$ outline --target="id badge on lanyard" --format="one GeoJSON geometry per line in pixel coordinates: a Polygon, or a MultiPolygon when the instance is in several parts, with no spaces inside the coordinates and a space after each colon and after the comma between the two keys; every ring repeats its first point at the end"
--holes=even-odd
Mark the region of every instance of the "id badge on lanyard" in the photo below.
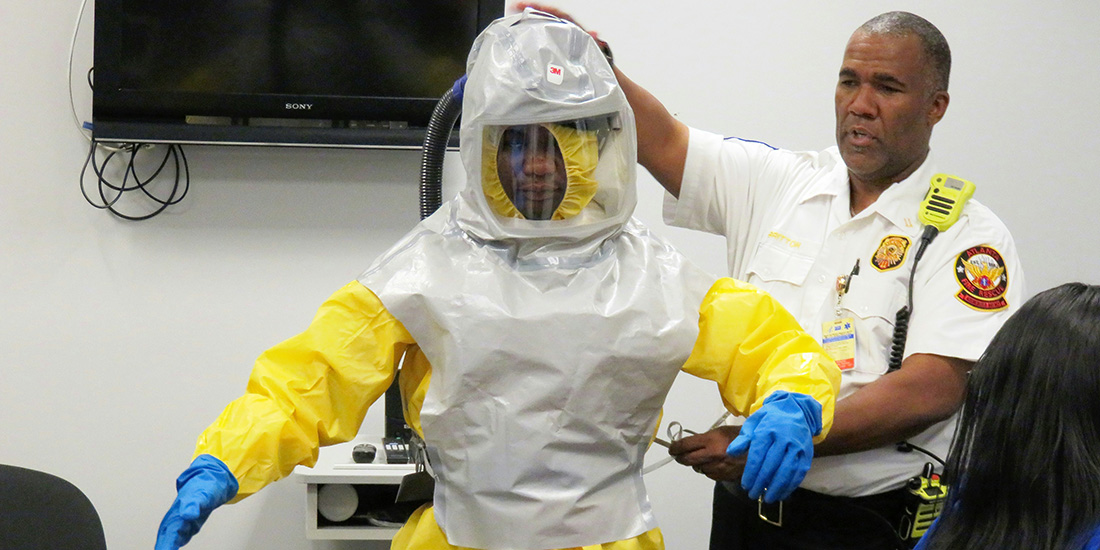
{"type": "Polygon", "coordinates": [[[841,317],[841,302],[843,297],[848,291],[852,282],[852,278],[859,273],[859,260],[857,259],[854,267],[848,275],[840,276],[836,279],[837,302],[835,308],[835,319],[822,324],[822,345],[827,354],[834,359],[839,369],[843,371],[854,368],[857,345],[855,334],[854,319],[850,317],[841,317]]]}

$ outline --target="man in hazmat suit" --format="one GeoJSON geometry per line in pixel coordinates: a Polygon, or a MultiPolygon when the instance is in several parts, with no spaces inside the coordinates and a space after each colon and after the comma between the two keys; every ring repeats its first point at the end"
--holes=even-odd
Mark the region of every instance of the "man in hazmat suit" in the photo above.
{"type": "Polygon", "coordinates": [[[662,549],[664,545],[641,479],[642,460],[656,430],[665,397],[680,370],[714,381],[728,410],[750,417],[730,453],[748,453],[745,488],[774,502],[793,491],[809,467],[813,441],[823,439],[831,423],[839,371],[811,337],[769,296],[732,278],[715,281],[634,220],[636,143],[633,113],[595,41],[573,24],[530,10],[496,21],[478,37],[469,56],[460,149],[468,186],[420,224],[358,278],[328,298],[305,332],[266,351],[257,361],[246,389],[199,438],[194,461],[177,480],[178,496],[159,527],[157,550],[175,549],[189,541],[216,506],[245,497],[289,474],[296,465],[315,463],[319,447],[353,439],[368,408],[390,385],[398,363],[406,421],[423,440],[435,479],[434,499],[414,513],[392,542],[392,549],[662,549]]]}

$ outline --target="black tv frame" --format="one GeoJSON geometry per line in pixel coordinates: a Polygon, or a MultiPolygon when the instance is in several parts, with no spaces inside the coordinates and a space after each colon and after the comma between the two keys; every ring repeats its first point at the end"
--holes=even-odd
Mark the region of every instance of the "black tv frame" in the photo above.
{"type": "MultiPolygon", "coordinates": [[[[330,147],[348,147],[414,149],[422,146],[426,125],[439,98],[255,93],[210,93],[122,89],[113,67],[125,66],[126,59],[112,21],[120,15],[117,0],[96,0],[93,108],[93,139],[102,142],[119,142],[330,147]],[[309,103],[312,107],[307,113],[289,106],[309,103]]],[[[504,14],[504,0],[466,0],[477,6],[477,29],[470,41],[491,22],[504,14]]],[[[458,147],[456,131],[452,136],[451,147],[458,147]]],[[[469,44],[458,46],[468,50],[469,44]]]]}

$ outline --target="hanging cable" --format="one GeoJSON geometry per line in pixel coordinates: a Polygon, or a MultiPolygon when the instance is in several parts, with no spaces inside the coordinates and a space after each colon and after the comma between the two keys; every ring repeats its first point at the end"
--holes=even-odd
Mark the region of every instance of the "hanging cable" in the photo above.
{"type": "MultiPolygon", "coordinates": [[[[77,110],[72,78],[76,45],[88,0],[82,0],[74,25],[68,56],[68,70],[67,81],[72,119],[80,132],[90,143],[89,151],[80,174],[80,190],[87,202],[96,208],[105,209],[121,219],[136,221],[149,219],[165,210],[168,206],[179,203],[188,193],[190,181],[189,166],[181,145],[167,144],[165,153],[153,173],[146,178],[140,177],[137,171],[139,152],[153,148],[151,144],[131,143],[107,144],[94,139],[92,123],[88,121],[82,122],[77,110]],[[119,202],[123,195],[136,190],[140,191],[153,206],[153,211],[138,215],[125,213],[118,208],[119,202]],[[160,198],[152,189],[154,180],[163,173],[171,158],[175,172],[168,198],[160,198]],[[115,157],[126,160],[121,182],[115,183],[107,176],[108,166],[115,157]],[[95,176],[95,183],[99,201],[95,200],[88,190],[87,173],[90,165],[95,176]],[[97,149],[108,152],[101,164],[96,161],[97,149]]],[[[90,67],[85,75],[89,90],[94,91],[93,73],[95,67],[90,67]]]]}
{"type": "Polygon", "coordinates": [[[924,454],[937,462],[942,466],[946,466],[945,461],[940,457],[928,450],[913,444],[906,441],[896,443],[896,449],[900,452],[908,452],[917,451],[924,454]]]}
{"type": "MultiPolygon", "coordinates": [[[[73,83],[72,76],[76,44],[77,39],[81,24],[88,0],[82,0],[80,8],[75,22],[70,44],[68,59],[68,71],[67,78],[71,112],[73,120],[81,134],[90,141],[92,140],[90,123],[82,122],[76,108],[75,101],[75,97],[73,93],[73,83]]],[[[92,89],[91,76],[92,69],[89,69],[88,76],[89,89],[92,89]]]]}
{"type": "Polygon", "coordinates": [[[146,220],[164,211],[168,206],[179,203],[186,195],[189,189],[189,169],[186,157],[181,146],[174,144],[167,145],[164,156],[155,170],[146,178],[140,177],[137,172],[138,156],[140,151],[153,148],[149,144],[130,143],[104,149],[110,151],[100,164],[96,162],[96,153],[100,143],[92,139],[89,152],[80,174],[80,189],[87,202],[96,208],[105,209],[120,218],[133,221],[146,220]],[[150,203],[155,205],[153,211],[139,215],[124,213],[117,206],[124,193],[140,190],[150,203]],[[170,158],[173,162],[175,174],[170,193],[166,198],[158,197],[151,189],[152,183],[164,170],[170,158]],[[108,166],[113,158],[124,158],[125,154],[126,160],[121,182],[116,183],[107,176],[108,166]],[[87,172],[90,165],[95,176],[95,180],[99,201],[94,200],[87,190],[87,172]]]}

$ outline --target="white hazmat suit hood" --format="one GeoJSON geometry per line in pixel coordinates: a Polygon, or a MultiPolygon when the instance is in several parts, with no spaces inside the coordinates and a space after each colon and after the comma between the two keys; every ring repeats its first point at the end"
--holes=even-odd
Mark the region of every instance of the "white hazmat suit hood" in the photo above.
{"type": "Polygon", "coordinates": [[[592,38],[575,25],[542,12],[530,10],[498,20],[476,39],[468,59],[468,76],[463,99],[460,150],[468,181],[460,196],[455,219],[469,235],[506,248],[519,260],[538,261],[554,257],[591,255],[607,237],[615,234],[629,219],[635,207],[636,138],[633,114],[604,56],[592,38]],[[553,220],[528,219],[515,213],[500,194],[497,155],[508,143],[500,141],[508,129],[539,124],[553,133],[569,173],[569,189],[553,220]]]}

